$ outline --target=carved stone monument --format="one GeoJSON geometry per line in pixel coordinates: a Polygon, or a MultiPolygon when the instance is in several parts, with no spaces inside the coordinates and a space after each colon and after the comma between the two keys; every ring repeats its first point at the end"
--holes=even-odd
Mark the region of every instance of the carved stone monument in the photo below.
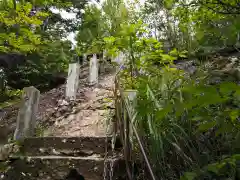
{"type": "Polygon", "coordinates": [[[72,99],[75,100],[76,98],[76,96],[78,88],[79,82],[80,66],[78,62],[74,63],[69,64],[68,76],[67,80],[66,91],[66,98],[72,99]]]}
{"type": "Polygon", "coordinates": [[[18,113],[16,129],[14,135],[14,139],[17,140],[27,137],[30,137],[35,135],[36,117],[36,113],[37,115],[39,101],[40,95],[40,91],[35,88],[36,87],[30,86],[32,87],[27,87],[23,89],[23,97],[20,108],[18,113]]]}
{"type": "Polygon", "coordinates": [[[98,60],[96,54],[94,54],[92,58],[90,60],[89,76],[89,81],[90,85],[93,85],[98,83],[98,60]]]}

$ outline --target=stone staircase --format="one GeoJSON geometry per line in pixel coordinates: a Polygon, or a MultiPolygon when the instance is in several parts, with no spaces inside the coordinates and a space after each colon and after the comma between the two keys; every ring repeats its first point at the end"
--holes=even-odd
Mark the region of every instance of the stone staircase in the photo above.
{"type": "MultiPolygon", "coordinates": [[[[89,85],[88,79],[89,69],[83,66],[81,76],[78,83],[78,88],[76,90],[76,101],[69,101],[69,98],[65,98],[65,89],[67,85],[48,92],[40,96],[40,92],[36,88],[30,87],[25,89],[26,93],[22,101],[22,105],[19,110],[17,121],[17,131],[15,139],[28,137],[21,142],[17,153],[11,153],[15,146],[10,145],[9,150],[5,153],[0,152],[0,154],[6,154],[8,156],[0,157],[0,161],[4,163],[7,158],[9,160],[7,172],[0,173],[0,179],[7,180],[84,180],[126,180],[125,162],[121,150],[123,149],[119,139],[116,139],[114,149],[112,146],[112,137],[107,135],[114,133],[111,121],[114,117],[114,96],[113,92],[115,72],[112,70],[98,78],[98,83],[95,85],[89,85]],[[38,122],[40,129],[45,131],[40,135],[45,137],[30,137],[38,135],[34,130],[33,125],[38,122]],[[37,114],[37,122],[30,122],[29,119],[35,120],[35,118],[31,118],[37,114]],[[30,133],[23,135],[27,128],[30,133]],[[29,109],[33,110],[29,114],[29,109]]],[[[14,115],[13,119],[17,119],[14,115]]]]}
{"type": "Polygon", "coordinates": [[[115,144],[115,148],[112,150],[112,137],[40,137],[35,137],[31,138],[28,138],[23,141],[20,146],[20,153],[17,155],[13,155],[10,157],[11,161],[9,170],[4,175],[2,175],[0,179],[9,180],[84,180],[111,180],[126,179],[125,163],[121,155],[121,151],[122,147],[119,139],[117,137],[115,144]],[[80,176],[73,175],[74,177],[67,177],[75,171],[76,169],[80,176]]]}

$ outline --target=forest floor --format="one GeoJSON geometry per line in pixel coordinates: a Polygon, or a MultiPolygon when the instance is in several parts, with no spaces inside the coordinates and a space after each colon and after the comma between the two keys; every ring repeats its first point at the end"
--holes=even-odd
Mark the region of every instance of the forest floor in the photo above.
{"type": "MultiPolygon", "coordinates": [[[[108,120],[113,118],[114,112],[113,94],[114,76],[115,74],[112,67],[108,67],[104,73],[100,73],[99,78],[99,83],[91,87],[88,82],[89,69],[87,65],[86,65],[81,68],[79,83],[79,88],[77,93],[77,97],[75,101],[69,101],[65,99],[65,91],[66,83],[45,93],[41,94],[37,117],[37,135],[40,136],[96,136],[101,137],[106,136],[107,130],[110,124],[108,120]]],[[[19,107],[19,103],[11,106],[1,109],[0,122],[1,129],[8,127],[8,134],[12,135],[16,126],[17,115],[19,107]]]]}

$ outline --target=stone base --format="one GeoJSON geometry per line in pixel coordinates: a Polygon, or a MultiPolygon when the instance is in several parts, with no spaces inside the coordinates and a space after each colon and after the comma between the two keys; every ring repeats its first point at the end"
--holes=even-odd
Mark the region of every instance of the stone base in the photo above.
{"type": "MultiPolygon", "coordinates": [[[[0,179],[7,180],[65,180],[73,168],[86,180],[116,180],[122,177],[121,179],[125,179],[125,162],[121,154],[122,146],[118,137],[115,145],[115,149],[112,151],[111,142],[112,137],[37,137],[33,138],[28,138],[21,142],[20,151],[9,155],[10,159],[9,168],[5,174],[0,174],[0,179]],[[109,175],[112,167],[113,176],[111,179],[109,175]]],[[[82,180],[76,178],[72,180],[82,180]]]]}
{"type": "Polygon", "coordinates": [[[11,168],[4,176],[3,174],[1,179],[6,180],[65,180],[69,174],[71,169],[76,169],[81,176],[86,180],[100,180],[109,179],[108,174],[104,179],[104,167],[106,167],[106,170],[109,171],[110,163],[113,161],[113,180],[117,180],[122,173],[124,176],[124,160],[118,159],[107,159],[105,162],[104,158],[94,157],[96,156],[82,157],[75,157],[53,156],[35,156],[37,157],[31,156],[33,157],[22,157],[21,159],[17,159],[11,164],[11,168]],[[119,170],[123,171],[119,174],[119,170]]]}
{"type": "MultiPolygon", "coordinates": [[[[72,156],[76,157],[81,156],[89,156],[95,154],[97,154],[104,158],[105,155],[106,148],[107,146],[108,150],[110,156],[112,150],[111,147],[111,143],[112,137],[57,137],[38,137],[34,138],[28,138],[23,141],[20,150],[25,156],[47,156],[51,155],[72,156]]],[[[117,137],[115,145],[115,150],[119,152],[119,151],[122,147],[119,137],[118,139],[117,137]]]]}

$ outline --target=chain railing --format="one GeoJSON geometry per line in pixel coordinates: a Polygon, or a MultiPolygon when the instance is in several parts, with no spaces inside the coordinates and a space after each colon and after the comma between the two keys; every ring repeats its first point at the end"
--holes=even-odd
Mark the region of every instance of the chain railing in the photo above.
{"type": "Polygon", "coordinates": [[[146,164],[148,170],[150,174],[152,180],[156,180],[156,178],[153,172],[152,168],[150,164],[142,142],[134,124],[135,119],[137,115],[137,112],[133,111],[133,109],[129,103],[129,102],[124,93],[124,90],[121,88],[120,79],[119,73],[117,73],[115,77],[115,84],[114,95],[115,99],[116,117],[117,128],[119,132],[118,133],[120,134],[120,138],[123,144],[124,155],[127,174],[129,180],[133,180],[134,179],[133,168],[130,163],[134,161],[132,151],[133,153],[133,141],[131,141],[133,138],[136,139],[137,145],[139,146],[141,154],[146,164]]]}

